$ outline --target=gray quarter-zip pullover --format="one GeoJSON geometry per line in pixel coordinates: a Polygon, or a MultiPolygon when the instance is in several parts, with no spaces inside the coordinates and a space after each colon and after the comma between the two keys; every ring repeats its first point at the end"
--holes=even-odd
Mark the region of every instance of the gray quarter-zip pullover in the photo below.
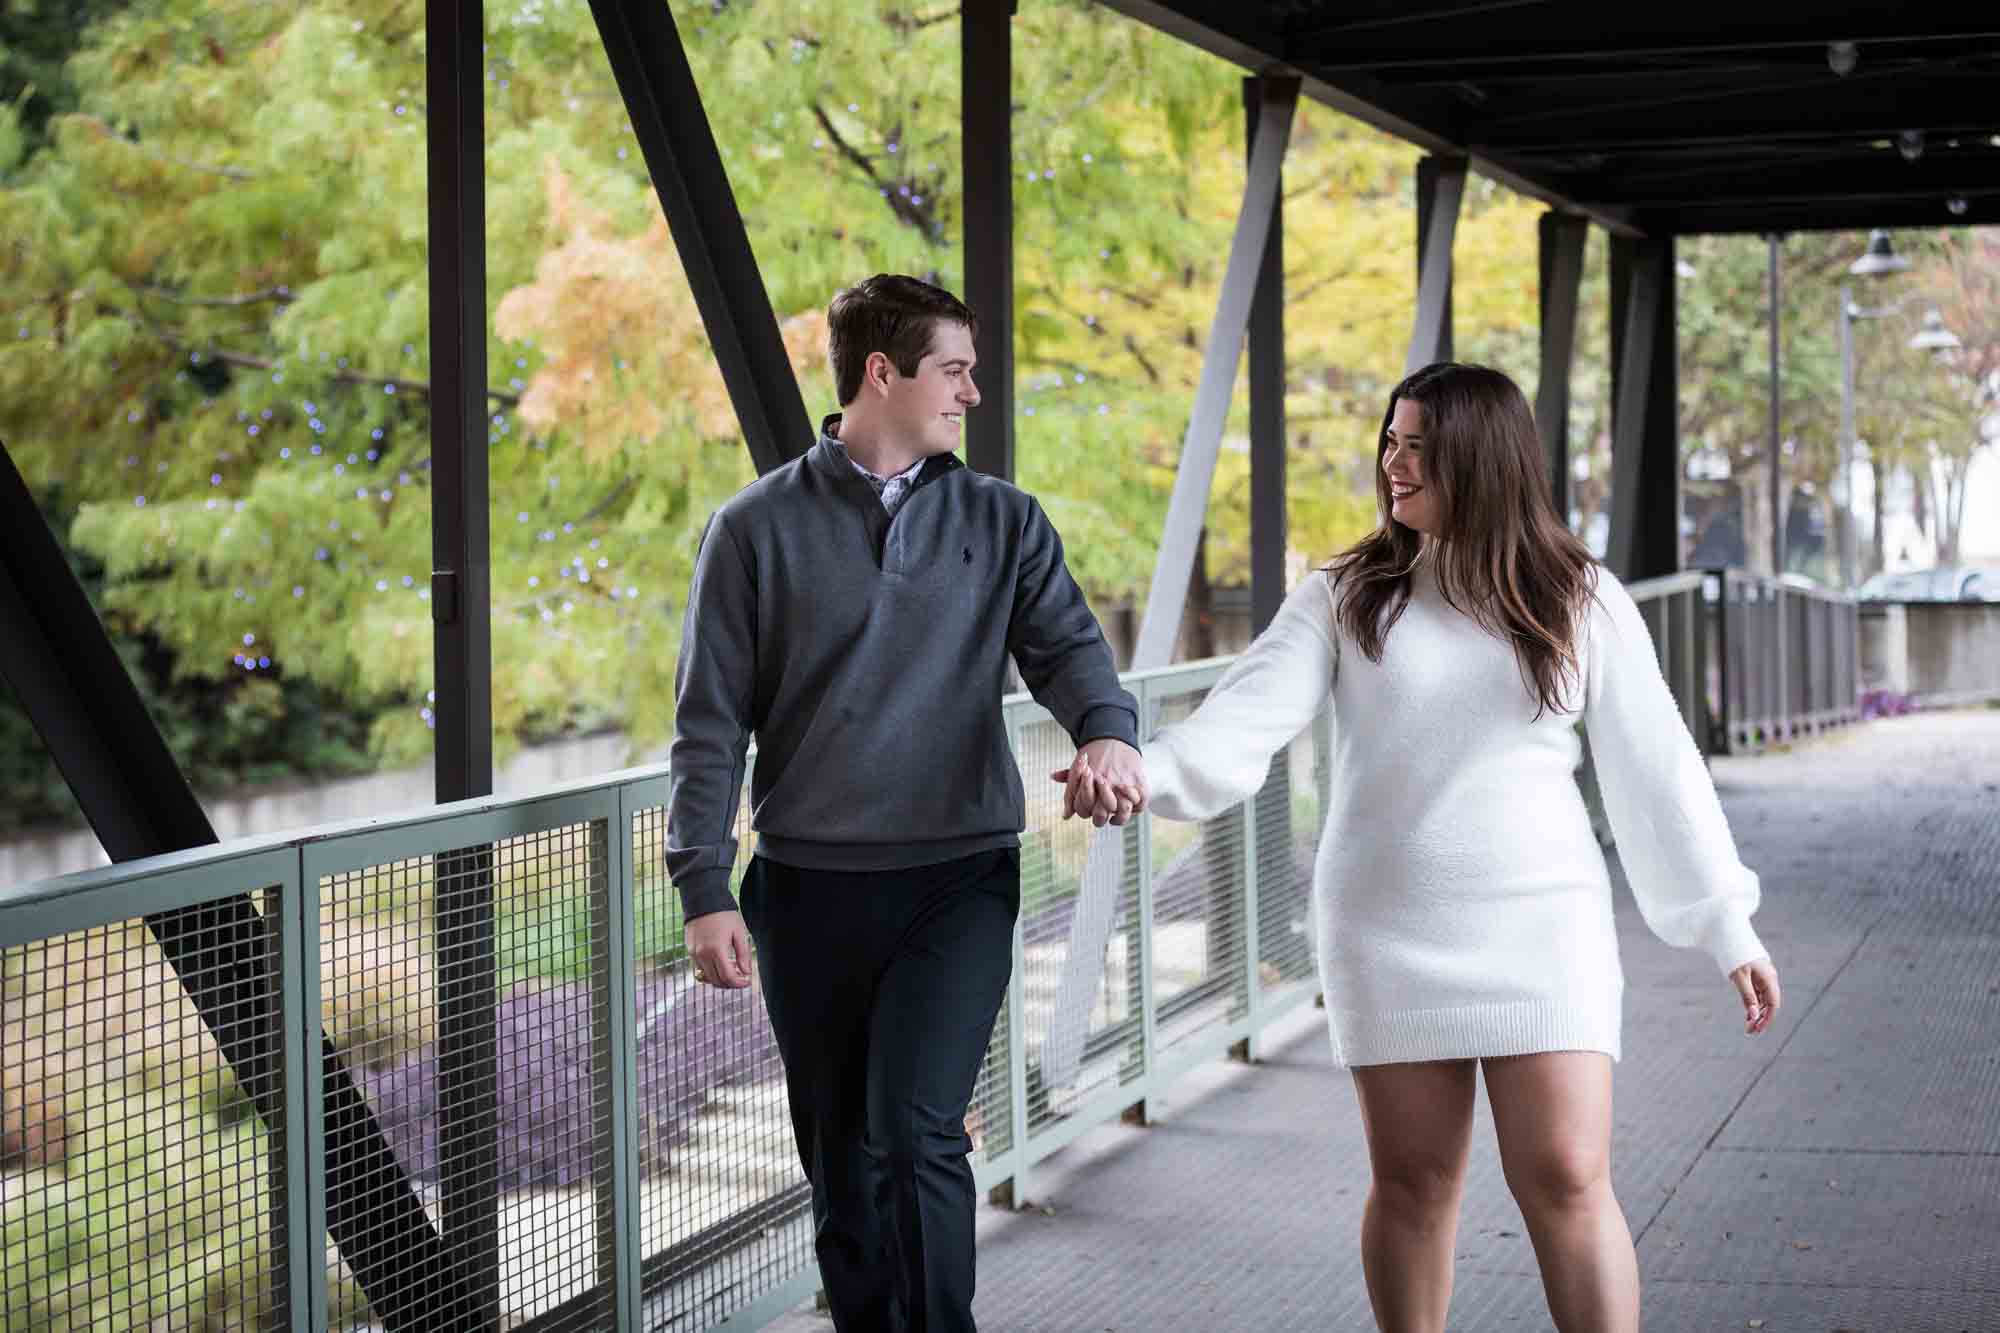
{"type": "Polygon", "coordinates": [[[1108,644],[1065,565],[1059,536],[1033,497],[946,454],[928,459],[892,516],[836,443],[837,415],[808,454],[755,481],[717,510],[704,534],[686,610],[678,673],[666,860],[689,918],[736,906],[727,885],[736,854],[735,819],[748,744],[757,741],[750,806],[762,856],[808,869],[891,869],[937,863],[1017,842],[1025,821],[1024,793],[999,709],[1006,661],[1011,653],[1028,688],[1078,745],[1109,736],[1137,746],[1137,704],[1119,685],[1108,644]]]}

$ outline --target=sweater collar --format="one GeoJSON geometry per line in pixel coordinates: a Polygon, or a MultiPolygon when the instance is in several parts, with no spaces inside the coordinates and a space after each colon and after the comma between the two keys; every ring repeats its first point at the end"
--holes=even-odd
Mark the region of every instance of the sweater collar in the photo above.
{"type": "MultiPolygon", "coordinates": [[[[836,484],[851,484],[879,505],[879,498],[856,469],[838,435],[841,414],[833,413],[823,417],[818,438],[806,457],[809,464],[836,484]]],[[[955,453],[933,455],[926,461],[912,484],[912,489],[925,485],[939,477],[966,465],[955,453]]]]}

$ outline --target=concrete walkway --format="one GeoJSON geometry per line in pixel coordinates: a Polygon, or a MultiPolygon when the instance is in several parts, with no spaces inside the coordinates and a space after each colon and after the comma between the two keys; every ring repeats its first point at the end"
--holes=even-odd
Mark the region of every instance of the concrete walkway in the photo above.
{"type": "MultiPolygon", "coordinates": [[[[1757,1329],[1770,1333],[1988,1333],[2000,1330],[2000,710],[1873,721],[1771,756],[1717,760],[1713,770],[1746,861],[1763,875],[1765,901],[1756,921],[1781,970],[1785,1007],[1762,1038],[1745,1037],[1734,993],[1701,957],[1662,946],[1645,929],[1623,888],[1618,902],[1626,977],[1624,1059],[1617,1072],[1614,1184],[1638,1244],[1648,1333],[1757,1329]]],[[[1176,1088],[1151,1128],[1105,1127],[1037,1170],[1035,1206],[1016,1213],[982,1210],[979,1315],[982,1333],[1180,1333],[1373,1329],[1356,1251],[1367,1164],[1351,1083],[1332,1066],[1316,1014],[1306,1013],[1276,1038],[1265,1064],[1204,1069],[1176,1088]]],[[[1483,1093],[1459,1238],[1454,1331],[1550,1328],[1530,1244],[1500,1174],[1483,1093]]],[[[825,1333],[831,1322],[802,1310],[772,1326],[784,1333],[825,1333]]]]}

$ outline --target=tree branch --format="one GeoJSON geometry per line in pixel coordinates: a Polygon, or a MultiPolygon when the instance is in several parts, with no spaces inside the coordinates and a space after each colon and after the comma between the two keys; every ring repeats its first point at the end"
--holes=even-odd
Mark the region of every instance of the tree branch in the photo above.
{"type": "Polygon", "coordinates": [[[873,161],[849,143],[834,125],[824,107],[819,101],[815,100],[812,105],[813,114],[840,153],[856,166],[878,187],[883,186],[883,181],[875,169],[873,161]]]}
{"type": "Polygon", "coordinates": [[[213,307],[238,307],[270,302],[287,305],[294,299],[288,286],[279,286],[255,292],[218,296],[185,296],[157,286],[134,287],[135,291],[186,306],[213,307]]]}
{"type": "MultiPolygon", "coordinates": [[[[876,188],[896,218],[937,240],[942,230],[935,213],[934,199],[928,192],[921,198],[932,198],[932,203],[923,203],[911,187],[913,183],[920,189],[925,189],[921,182],[906,178],[899,182],[885,178],[877,171],[874,160],[861,152],[839,133],[822,103],[816,100],[812,104],[813,114],[842,156],[855,165],[876,188]]],[[[900,125],[891,135],[891,142],[901,143],[900,125]]]]}
{"type": "Polygon", "coordinates": [[[621,478],[616,484],[600,501],[584,514],[577,522],[588,522],[599,517],[608,509],[630,488],[632,478],[628,475],[621,478]]]}
{"type": "Polygon", "coordinates": [[[98,116],[90,118],[102,137],[119,143],[154,160],[198,172],[220,176],[233,180],[254,180],[258,174],[242,168],[210,164],[182,158],[153,148],[149,145],[120,134],[108,123],[98,116]]]}
{"type": "Polygon", "coordinates": [[[961,9],[954,8],[932,15],[904,14],[899,11],[890,11],[882,17],[885,25],[901,33],[909,33],[942,23],[954,21],[960,17],[961,9]]]}
{"type": "MultiPolygon", "coordinates": [[[[141,315],[106,306],[107,311],[122,318],[174,348],[194,353],[197,357],[240,368],[264,371],[280,370],[284,367],[275,360],[214,348],[198,347],[170,331],[153,324],[141,315]]],[[[350,370],[335,370],[330,377],[336,382],[373,386],[392,386],[399,392],[410,391],[428,398],[435,396],[430,382],[386,376],[378,376],[350,370]]],[[[520,395],[488,387],[484,395],[489,399],[512,406],[519,405],[520,395]]]]}

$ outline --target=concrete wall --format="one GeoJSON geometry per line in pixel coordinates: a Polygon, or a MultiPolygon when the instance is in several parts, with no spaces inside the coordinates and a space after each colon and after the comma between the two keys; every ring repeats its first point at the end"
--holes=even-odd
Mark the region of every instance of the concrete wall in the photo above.
{"type": "MultiPolygon", "coordinates": [[[[419,767],[315,784],[285,784],[216,796],[203,795],[202,802],[221,841],[285,831],[349,819],[400,813],[434,804],[435,778],[431,764],[419,767]]],[[[524,792],[666,758],[664,751],[632,758],[623,734],[607,733],[522,749],[496,773],[496,792],[501,795],[524,792]]],[[[109,860],[88,827],[35,834],[0,845],[0,887],[19,885],[107,864],[109,860]]]]}
{"type": "MultiPolygon", "coordinates": [[[[289,784],[201,798],[219,837],[224,840],[292,830],[347,819],[403,812],[433,804],[434,772],[427,766],[317,784],[289,784]]],[[[612,733],[523,749],[501,768],[495,787],[505,796],[665,758],[665,747],[645,756],[630,756],[623,735],[612,733]]],[[[89,828],[41,832],[0,844],[0,887],[24,884],[106,864],[107,858],[89,828]]],[[[1213,592],[1212,627],[1217,653],[1225,655],[1240,652],[1250,641],[1248,588],[1220,587],[1213,592]]],[[[1120,669],[1127,669],[1140,618],[1130,606],[1102,608],[1102,622],[1120,669]]],[[[1193,624],[1183,624],[1178,660],[1187,660],[1193,647],[1193,624]]],[[[1008,689],[1021,687],[1010,668],[1008,689]]]]}
{"type": "Polygon", "coordinates": [[[1863,605],[1860,610],[1862,688],[1907,695],[1926,707],[2000,700],[2000,603],[1913,602],[1863,605]]]}

